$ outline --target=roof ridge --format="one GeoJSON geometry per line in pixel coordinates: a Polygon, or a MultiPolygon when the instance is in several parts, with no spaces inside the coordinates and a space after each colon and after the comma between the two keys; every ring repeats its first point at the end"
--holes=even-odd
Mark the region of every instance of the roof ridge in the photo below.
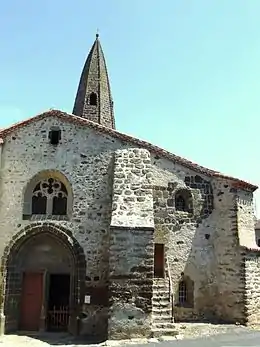
{"type": "Polygon", "coordinates": [[[211,177],[217,177],[233,181],[237,188],[247,188],[253,191],[259,187],[250,183],[237,178],[231,176],[225,175],[217,171],[209,169],[203,166],[197,164],[187,159],[180,156],[174,154],[156,145],[154,145],[147,141],[139,139],[130,135],[122,133],[114,129],[105,126],[84,118],[62,111],[54,109],[50,109],[30,118],[14,124],[4,129],[0,130],[0,140],[5,138],[9,133],[29,124],[32,122],[40,120],[50,116],[54,116],[67,121],[89,126],[99,131],[99,132],[108,134],[118,138],[123,141],[128,141],[138,145],[147,149],[170,160],[174,161],[194,171],[205,175],[211,177]]]}

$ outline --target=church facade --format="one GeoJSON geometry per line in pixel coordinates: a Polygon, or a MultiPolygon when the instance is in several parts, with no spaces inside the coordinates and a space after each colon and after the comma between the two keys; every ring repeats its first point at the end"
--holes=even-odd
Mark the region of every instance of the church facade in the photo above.
{"type": "Polygon", "coordinates": [[[88,335],[111,339],[176,334],[176,322],[195,321],[219,321],[245,324],[260,323],[260,273],[259,248],[256,244],[254,228],[253,194],[257,186],[200,166],[148,143],[115,130],[113,103],[104,55],[97,35],[83,69],[72,114],[56,110],[50,110],[0,131],[0,222],[1,296],[0,316],[2,333],[19,331],[68,331],[76,335],[88,335]]]}

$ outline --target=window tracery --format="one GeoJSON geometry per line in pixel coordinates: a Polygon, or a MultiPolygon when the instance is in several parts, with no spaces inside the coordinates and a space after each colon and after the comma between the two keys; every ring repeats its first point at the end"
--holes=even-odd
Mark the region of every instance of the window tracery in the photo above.
{"type": "Polygon", "coordinates": [[[67,215],[67,203],[68,193],[66,188],[64,184],[58,180],[53,178],[47,178],[49,179],[44,179],[39,182],[35,187],[33,191],[32,198],[32,214],[37,214],[58,215],[67,215]]]}

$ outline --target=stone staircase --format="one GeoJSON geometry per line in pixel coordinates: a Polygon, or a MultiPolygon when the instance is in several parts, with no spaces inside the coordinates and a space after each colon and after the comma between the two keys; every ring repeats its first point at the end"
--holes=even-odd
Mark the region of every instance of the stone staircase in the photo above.
{"type": "Polygon", "coordinates": [[[153,292],[152,305],[153,303],[152,316],[153,320],[152,327],[152,333],[153,337],[166,336],[177,336],[178,332],[175,327],[172,316],[171,301],[169,293],[169,281],[167,278],[163,278],[157,279],[155,277],[153,285],[153,292]]]}

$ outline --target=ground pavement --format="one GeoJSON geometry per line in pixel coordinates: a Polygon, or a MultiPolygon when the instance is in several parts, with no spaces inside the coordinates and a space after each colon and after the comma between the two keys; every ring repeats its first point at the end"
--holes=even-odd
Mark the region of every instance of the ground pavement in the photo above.
{"type": "Polygon", "coordinates": [[[220,347],[260,347],[260,327],[248,328],[240,326],[205,324],[186,324],[179,327],[181,332],[178,339],[174,338],[170,339],[163,337],[159,339],[137,339],[129,341],[124,340],[118,341],[108,341],[94,344],[86,341],[76,341],[67,335],[58,334],[50,334],[39,336],[11,335],[2,336],[0,339],[0,347],[24,347],[28,346],[33,347],[48,347],[52,346],[61,347],[117,347],[125,346],[134,347],[220,347]]]}

